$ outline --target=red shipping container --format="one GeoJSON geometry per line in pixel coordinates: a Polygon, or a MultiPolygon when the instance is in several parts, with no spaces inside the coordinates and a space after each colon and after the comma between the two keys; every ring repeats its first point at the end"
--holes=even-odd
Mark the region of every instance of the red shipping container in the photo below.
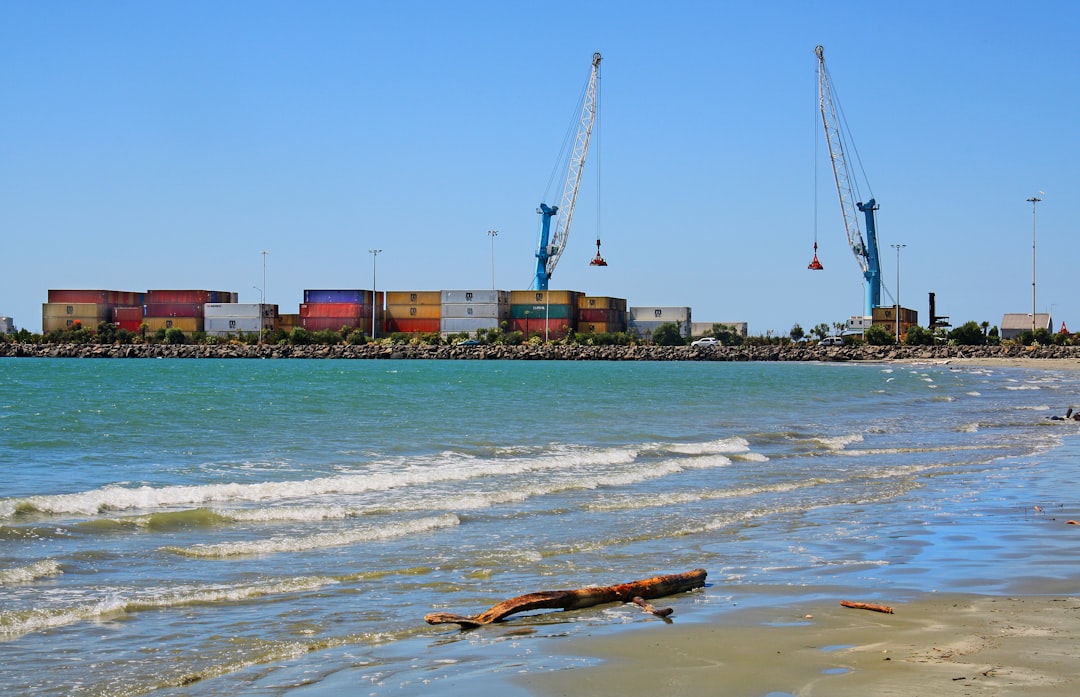
{"type": "Polygon", "coordinates": [[[616,312],[606,308],[602,309],[590,308],[579,308],[578,313],[579,321],[586,322],[592,322],[609,323],[615,321],[616,312]]]}
{"type": "Polygon", "coordinates": [[[199,303],[173,302],[148,304],[143,305],[143,313],[145,317],[204,317],[204,309],[203,304],[199,303]]]}
{"type": "Polygon", "coordinates": [[[141,322],[143,318],[143,308],[141,305],[132,307],[113,307],[113,321],[119,323],[119,322],[132,321],[141,322]]]}
{"type": "Polygon", "coordinates": [[[116,320],[114,323],[121,329],[123,329],[133,333],[138,333],[144,320],[140,319],[138,320],[116,320]]]}
{"type": "Polygon", "coordinates": [[[226,291],[198,290],[148,290],[145,296],[145,304],[172,303],[194,303],[223,302],[225,298],[231,298],[233,293],[226,291]]]}
{"type": "Polygon", "coordinates": [[[388,318],[387,322],[386,331],[389,333],[439,333],[441,329],[441,319],[388,318]]]}
{"type": "Polygon", "coordinates": [[[300,327],[310,331],[320,331],[324,330],[339,331],[344,327],[352,329],[356,328],[368,333],[371,319],[353,318],[355,319],[330,317],[300,317],[300,327]]]}
{"type": "MultiPolygon", "coordinates": [[[[527,319],[511,319],[509,327],[511,331],[521,331],[528,336],[538,333],[540,337],[545,337],[545,322],[543,317],[536,319],[531,318],[527,319]]],[[[566,319],[550,319],[547,324],[547,331],[546,336],[550,339],[559,339],[563,338],[568,334],[571,327],[569,323],[566,319]]]]}
{"type": "Polygon", "coordinates": [[[303,303],[299,307],[301,317],[345,318],[354,319],[371,317],[372,309],[370,305],[354,303],[303,303]]]}

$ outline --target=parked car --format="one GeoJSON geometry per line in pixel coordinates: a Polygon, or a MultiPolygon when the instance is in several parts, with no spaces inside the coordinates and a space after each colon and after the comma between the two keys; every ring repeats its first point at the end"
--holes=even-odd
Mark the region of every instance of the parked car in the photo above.
{"type": "Polygon", "coordinates": [[[819,343],[819,345],[824,346],[843,346],[845,342],[842,336],[829,336],[822,339],[819,343]]]}
{"type": "Polygon", "coordinates": [[[703,337],[692,342],[691,345],[693,347],[714,347],[719,345],[718,340],[714,337],[703,337]]]}
{"type": "Polygon", "coordinates": [[[474,346],[482,344],[479,340],[474,339],[468,339],[457,342],[456,346],[474,346]]]}

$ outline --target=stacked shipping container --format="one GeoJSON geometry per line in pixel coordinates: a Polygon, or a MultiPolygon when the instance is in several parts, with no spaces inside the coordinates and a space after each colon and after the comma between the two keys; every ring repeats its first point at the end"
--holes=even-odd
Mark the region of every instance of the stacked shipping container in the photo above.
{"type": "Polygon", "coordinates": [[[142,293],[130,291],[102,290],[60,290],[48,290],[48,302],[43,304],[42,315],[42,328],[45,333],[57,330],[71,329],[78,325],[95,331],[101,322],[114,322],[114,308],[118,306],[141,305],[144,297],[142,293]]]}
{"type": "Polygon", "coordinates": [[[675,324],[678,328],[680,335],[688,339],[691,335],[691,309],[687,307],[653,307],[630,307],[628,311],[628,330],[635,332],[639,337],[648,338],[656,329],[665,324],[675,324]]]}
{"type": "Polygon", "coordinates": [[[386,291],[386,333],[438,333],[441,329],[441,293],[437,291],[386,291]]]}
{"type": "Polygon", "coordinates": [[[585,333],[608,333],[625,332],[627,328],[627,304],[625,299],[610,297],[596,297],[583,295],[578,297],[577,320],[577,331],[585,333]]]}
{"type": "Polygon", "coordinates": [[[208,303],[236,303],[238,295],[231,291],[179,289],[168,289],[166,290],[147,290],[143,307],[143,322],[151,332],[163,329],[178,329],[186,333],[204,331],[204,306],[208,303]]]}
{"type": "Polygon", "coordinates": [[[209,303],[204,306],[205,331],[210,336],[234,336],[238,334],[262,334],[274,329],[277,316],[277,306],[269,304],[214,303],[209,303]]]}
{"type": "Polygon", "coordinates": [[[465,333],[472,334],[479,330],[498,329],[510,318],[510,294],[506,291],[493,290],[444,290],[440,292],[441,308],[440,330],[444,335],[465,333]]]}
{"type": "Polygon", "coordinates": [[[564,338],[571,330],[576,330],[577,308],[578,299],[582,294],[576,291],[534,290],[510,291],[510,329],[524,332],[526,336],[537,333],[542,337],[552,339],[564,338]]]}
{"type": "Polygon", "coordinates": [[[304,302],[299,309],[299,326],[310,331],[356,329],[368,334],[372,332],[373,311],[377,311],[375,317],[375,327],[380,326],[382,319],[381,307],[383,294],[367,290],[304,290],[304,302]]]}

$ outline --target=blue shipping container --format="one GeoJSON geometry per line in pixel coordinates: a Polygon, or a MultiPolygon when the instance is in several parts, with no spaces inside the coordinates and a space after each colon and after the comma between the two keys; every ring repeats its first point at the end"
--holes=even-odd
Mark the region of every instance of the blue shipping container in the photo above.
{"type": "Polygon", "coordinates": [[[371,304],[371,291],[361,290],[304,290],[304,303],[344,303],[371,304]]]}

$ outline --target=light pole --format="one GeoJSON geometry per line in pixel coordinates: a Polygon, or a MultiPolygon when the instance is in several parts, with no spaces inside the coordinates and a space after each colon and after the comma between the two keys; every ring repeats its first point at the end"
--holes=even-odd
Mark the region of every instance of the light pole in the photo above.
{"type": "Polygon", "coordinates": [[[896,264],[897,268],[896,273],[896,304],[897,302],[895,322],[896,328],[895,330],[897,343],[900,339],[900,314],[901,310],[900,297],[900,250],[908,245],[905,244],[894,244],[890,245],[896,250],[896,264]]]}
{"type": "Polygon", "coordinates": [[[371,249],[367,250],[373,255],[373,265],[372,288],[373,295],[372,322],[372,337],[373,339],[377,337],[376,321],[377,302],[376,279],[376,263],[377,255],[384,250],[379,249],[371,249]]]}
{"type": "Polygon", "coordinates": [[[499,235],[497,230],[488,230],[487,233],[491,239],[491,265],[492,285],[492,289],[495,290],[495,268],[494,245],[495,237],[499,235]]]}
{"type": "Polygon", "coordinates": [[[1032,330],[1033,336],[1036,329],[1036,231],[1036,204],[1042,200],[1036,196],[1026,200],[1032,204],[1032,330]]]}
{"type": "Polygon", "coordinates": [[[260,288],[260,306],[259,311],[260,333],[260,343],[264,342],[265,326],[265,302],[267,285],[266,280],[266,267],[268,251],[264,250],[260,252],[262,256],[262,288],[260,288]]]}

